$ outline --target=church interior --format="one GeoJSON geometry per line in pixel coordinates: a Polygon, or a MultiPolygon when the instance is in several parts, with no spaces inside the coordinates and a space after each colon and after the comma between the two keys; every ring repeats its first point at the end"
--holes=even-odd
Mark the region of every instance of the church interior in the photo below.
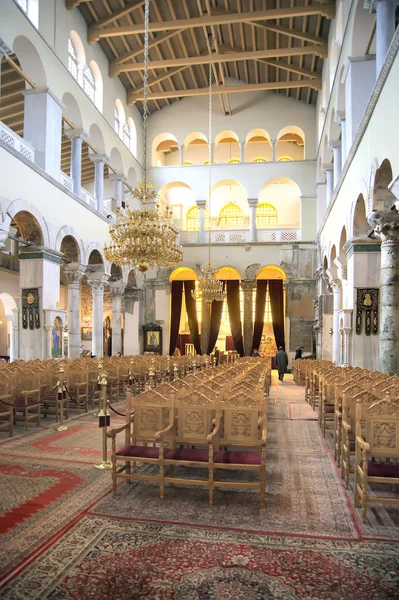
{"type": "Polygon", "coordinates": [[[0,0],[0,596],[5,599],[304,600],[392,600],[399,597],[399,129],[397,102],[399,83],[399,0],[0,0]]]}

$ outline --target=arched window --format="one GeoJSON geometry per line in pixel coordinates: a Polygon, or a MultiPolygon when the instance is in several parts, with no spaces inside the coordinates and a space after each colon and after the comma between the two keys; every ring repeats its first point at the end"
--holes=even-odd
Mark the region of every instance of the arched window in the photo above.
{"type": "Polygon", "coordinates": [[[38,28],[39,16],[39,0],[15,0],[17,4],[23,11],[36,28],[38,28]]]}
{"type": "Polygon", "coordinates": [[[233,203],[229,203],[222,208],[220,212],[219,219],[219,225],[222,226],[239,225],[243,223],[243,213],[241,208],[237,204],[233,203]]]}
{"type": "Polygon", "coordinates": [[[241,160],[239,158],[235,157],[234,157],[230,159],[229,158],[228,164],[237,164],[241,163],[241,160]]]}
{"type": "Polygon", "coordinates": [[[120,117],[118,109],[116,105],[114,107],[114,129],[117,134],[120,135],[121,127],[120,117]]]}
{"type": "Polygon", "coordinates": [[[263,157],[257,157],[252,161],[255,163],[265,163],[267,162],[265,158],[263,157]]]}
{"type": "Polygon", "coordinates": [[[69,37],[68,42],[68,70],[69,72],[76,81],[78,80],[78,67],[77,56],[75,48],[73,43],[71,39],[69,37]]]}
{"type": "Polygon", "coordinates": [[[283,156],[278,159],[278,162],[287,162],[292,161],[292,158],[291,157],[286,155],[287,156],[283,156]]]}
{"type": "MultiPolygon", "coordinates": [[[[202,164],[207,165],[211,164],[210,163],[210,162],[211,161],[207,160],[202,164]]],[[[218,163],[217,161],[213,161],[212,165],[213,164],[218,164],[218,163]]]]}
{"type": "Polygon", "coordinates": [[[273,225],[277,224],[277,211],[273,205],[266,203],[258,205],[256,212],[256,225],[273,225]]]}
{"type": "Polygon", "coordinates": [[[84,69],[83,76],[83,89],[87,95],[91,100],[94,104],[95,100],[95,81],[91,69],[86,65],[84,69]]]}
{"type": "MultiPolygon", "coordinates": [[[[199,209],[197,205],[193,205],[187,212],[186,217],[186,231],[199,231],[199,209]]],[[[208,209],[205,212],[205,228],[209,230],[210,222],[208,209]]]]}
{"type": "Polygon", "coordinates": [[[130,149],[131,137],[129,125],[126,122],[123,127],[123,141],[126,146],[130,149]]]}

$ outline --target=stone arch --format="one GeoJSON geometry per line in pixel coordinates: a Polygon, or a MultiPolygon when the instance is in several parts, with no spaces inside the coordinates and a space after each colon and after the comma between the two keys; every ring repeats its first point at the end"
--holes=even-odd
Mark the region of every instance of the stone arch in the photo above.
{"type": "Polygon", "coordinates": [[[93,123],[89,129],[89,140],[91,144],[95,147],[98,153],[103,154],[105,153],[105,144],[103,135],[100,129],[97,124],[93,123]]]}
{"type": "Polygon", "coordinates": [[[69,36],[70,39],[74,47],[76,54],[77,61],[78,67],[83,68],[86,63],[86,56],[84,46],[82,41],[79,35],[75,30],[71,30],[69,36]]]}
{"type": "Polygon", "coordinates": [[[185,137],[184,144],[184,165],[188,166],[188,164],[195,165],[209,163],[210,149],[207,137],[200,132],[194,132],[185,137]]]}
{"type": "MultiPolygon", "coordinates": [[[[165,166],[166,162],[166,159],[165,155],[168,154],[173,153],[178,151],[178,142],[175,136],[172,134],[166,132],[158,135],[153,139],[152,146],[152,166],[165,166]]],[[[180,164],[180,158],[178,155],[178,164],[180,164]]]]}
{"type": "Polygon", "coordinates": [[[346,243],[348,239],[346,226],[345,224],[342,228],[340,236],[338,248],[339,248],[339,256],[341,256],[346,253],[344,246],[346,243]]]}
{"type": "MultiPolygon", "coordinates": [[[[7,209],[7,213],[14,221],[19,213],[24,213],[24,216],[27,216],[28,220],[21,220],[22,227],[24,227],[24,221],[26,227],[29,228],[29,217],[31,217],[34,231],[34,236],[36,240],[42,240],[38,242],[34,240],[28,240],[37,243],[46,247],[51,247],[50,236],[49,230],[45,219],[33,205],[22,199],[12,201],[7,209]]],[[[23,230],[20,234],[24,235],[23,230]]]]}
{"type": "Polygon", "coordinates": [[[88,66],[92,73],[95,85],[94,104],[101,113],[103,109],[103,79],[101,71],[96,61],[92,60],[88,66]]]}
{"type": "Polygon", "coordinates": [[[237,134],[230,130],[223,130],[215,137],[214,144],[214,160],[218,163],[225,163],[241,162],[241,148],[239,139],[237,134]]]}
{"type": "Polygon", "coordinates": [[[188,134],[184,140],[184,147],[187,148],[192,143],[198,140],[199,141],[203,142],[204,144],[208,145],[208,140],[206,135],[200,132],[193,132],[189,134],[188,134]]]}
{"type": "Polygon", "coordinates": [[[64,93],[62,98],[62,102],[64,105],[63,115],[69,120],[72,121],[74,128],[79,129],[83,127],[83,123],[81,111],[77,101],[73,95],[69,92],[64,93]]]}
{"type": "Polygon", "coordinates": [[[294,125],[290,125],[281,129],[277,135],[276,154],[276,160],[285,155],[289,156],[294,160],[303,160],[305,157],[305,135],[302,129],[294,125]]]}
{"type": "Polygon", "coordinates": [[[78,243],[75,238],[69,235],[65,235],[61,243],[60,251],[68,258],[75,263],[79,263],[81,258],[80,248],[78,243]]]}
{"type": "Polygon", "coordinates": [[[234,204],[238,206],[244,215],[248,215],[249,211],[248,204],[248,194],[246,189],[242,184],[235,180],[226,179],[219,181],[212,186],[212,192],[210,212],[210,217],[218,216],[226,205],[234,204]]]}
{"type": "Polygon", "coordinates": [[[114,147],[113,147],[110,154],[110,162],[112,166],[116,171],[118,173],[124,173],[124,166],[122,157],[120,152],[118,148],[114,147]]]}
{"type": "Polygon", "coordinates": [[[175,269],[174,269],[170,275],[169,279],[170,281],[187,280],[197,280],[198,278],[197,274],[194,269],[187,267],[183,266],[175,269]]]}
{"type": "Polygon", "coordinates": [[[134,121],[130,116],[127,120],[127,123],[129,128],[130,136],[130,140],[129,149],[134,156],[138,155],[137,154],[137,130],[136,125],[134,121]]]}
{"type": "Polygon", "coordinates": [[[367,236],[370,229],[367,219],[367,208],[365,200],[362,192],[357,198],[356,202],[354,203],[351,223],[352,229],[352,237],[356,238],[363,237],[367,236]]]}
{"type": "Polygon", "coordinates": [[[245,142],[244,162],[262,162],[256,158],[264,158],[268,163],[272,158],[272,149],[270,139],[270,134],[264,129],[257,128],[252,130],[247,134],[245,142]]]}
{"type": "Polygon", "coordinates": [[[258,271],[256,275],[256,279],[279,279],[286,280],[287,276],[284,270],[280,267],[276,265],[268,265],[261,267],[258,271]]]}
{"type": "Polygon", "coordinates": [[[372,210],[390,210],[394,205],[396,198],[389,188],[388,186],[392,181],[393,177],[391,164],[388,159],[384,159],[375,174],[371,200],[372,200],[372,210]]]}
{"type": "Polygon", "coordinates": [[[105,268],[108,264],[104,256],[103,247],[97,242],[91,242],[86,250],[85,260],[84,264],[88,265],[91,264],[102,264],[105,268]],[[94,258],[99,262],[93,263],[94,258]],[[92,256],[93,251],[97,252],[92,256]],[[90,256],[92,261],[90,263],[90,256]]]}
{"type": "Polygon", "coordinates": [[[165,201],[167,205],[172,207],[175,206],[182,207],[178,212],[178,217],[175,221],[176,226],[183,228],[183,225],[186,221],[186,212],[196,201],[195,193],[189,185],[180,181],[174,181],[163,186],[158,192],[160,199],[165,201]]]}
{"type": "Polygon", "coordinates": [[[329,268],[336,265],[334,265],[334,261],[337,257],[337,253],[336,246],[337,245],[333,244],[330,250],[329,257],[329,268]]]}
{"type": "Polygon", "coordinates": [[[21,67],[25,74],[35,83],[38,88],[47,88],[47,78],[41,57],[32,42],[24,36],[20,35],[15,38],[13,45],[13,49],[21,65],[21,67]]]}
{"type": "MultiPolygon", "coordinates": [[[[80,262],[84,259],[85,255],[83,243],[79,235],[72,227],[68,226],[63,226],[59,231],[56,238],[55,247],[56,251],[61,252],[65,252],[62,249],[63,243],[66,238],[68,238],[68,246],[73,241],[77,247],[72,252],[72,254],[78,255],[78,260],[73,262],[80,262]]],[[[68,254],[67,254],[68,258],[73,258],[68,254]]]]}
{"type": "Polygon", "coordinates": [[[18,310],[18,307],[16,302],[14,298],[9,293],[3,292],[1,293],[0,294],[0,300],[2,303],[4,308],[4,312],[7,319],[11,319],[13,316],[13,310],[18,310]]]}
{"type": "Polygon", "coordinates": [[[122,279],[123,275],[122,270],[120,266],[115,264],[116,263],[111,263],[111,271],[110,269],[111,280],[117,281],[116,280],[122,279]]]}
{"type": "Polygon", "coordinates": [[[233,267],[229,266],[223,266],[219,268],[218,268],[215,274],[215,278],[223,280],[240,280],[243,278],[242,277],[238,270],[233,267]]]}
{"type": "Polygon", "coordinates": [[[301,227],[300,217],[301,191],[298,185],[292,179],[282,177],[273,178],[264,183],[258,194],[258,204],[271,204],[277,211],[277,224],[280,226],[290,226],[296,228],[301,227]]]}
{"type": "Polygon", "coordinates": [[[127,180],[131,187],[135,187],[137,185],[138,179],[138,175],[134,167],[129,167],[129,169],[127,175],[127,180]]]}

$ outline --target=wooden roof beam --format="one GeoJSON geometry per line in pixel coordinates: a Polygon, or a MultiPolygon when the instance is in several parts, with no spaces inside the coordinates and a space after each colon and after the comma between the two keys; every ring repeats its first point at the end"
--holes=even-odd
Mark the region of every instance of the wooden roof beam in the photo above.
{"type": "MultiPolygon", "coordinates": [[[[196,56],[185,58],[168,59],[149,62],[149,69],[158,69],[196,65],[214,63],[230,62],[266,58],[274,58],[292,56],[310,55],[315,54],[323,58],[327,57],[327,45],[323,46],[314,46],[295,48],[289,48],[249,51],[240,51],[213,53],[212,57],[206,56],[196,56]]],[[[123,72],[144,71],[144,63],[135,63],[123,65],[123,72]]]]}
{"type": "Polygon", "coordinates": [[[264,29],[288,36],[306,42],[319,45],[323,45],[327,43],[326,39],[302,32],[302,31],[294,28],[290,28],[279,25],[269,24],[265,25],[257,22],[253,22],[252,25],[259,28],[264,29]]]}
{"type": "Polygon", "coordinates": [[[275,68],[285,70],[306,77],[316,79],[320,78],[318,72],[308,70],[303,68],[297,67],[294,65],[282,62],[278,62],[273,60],[261,59],[257,59],[257,62],[261,63],[266,64],[275,68]]]}
{"type": "Polygon", "coordinates": [[[79,6],[80,4],[85,3],[91,2],[94,0],[66,0],[66,7],[68,10],[72,10],[74,8],[79,6]]]}
{"type": "Polygon", "coordinates": [[[89,28],[94,31],[115,22],[120,19],[126,16],[135,10],[139,8],[145,4],[145,0],[136,0],[134,3],[130,4],[111,14],[99,20],[89,28]]]}
{"type": "MultiPolygon", "coordinates": [[[[315,79],[305,79],[287,82],[274,82],[254,84],[246,84],[227,86],[216,86],[212,88],[212,95],[224,93],[241,93],[284,89],[287,87],[293,88],[304,87],[310,87],[318,91],[321,91],[321,77],[315,79]]],[[[201,88],[197,89],[179,90],[172,91],[148,93],[148,100],[171,98],[176,98],[192,96],[205,96],[209,94],[209,88],[201,88]]],[[[135,96],[131,95],[131,99],[135,102],[143,100],[143,95],[139,94],[135,96]]]]}
{"type": "MultiPolygon", "coordinates": [[[[263,21],[268,21],[277,19],[302,17],[320,14],[328,19],[334,18],[335,14],[335,4],[328,2],[324,3],[305,7],[283,8],[266,10],[261,10],[252,12],[232,13],[217,15],[206,15],[189,19],[178,19],[171,21],[155,22],[149,23],[149,32],[153,33],[160,31],[164,32],[170,30],[175,30],[183,28],[198,27],[235,23],[263,21]]],[[[136,24],[138,25],[111,27],[105,27],[97,29],[89,28],[88,33],[88,42],[93,43],[104,37],[108,38],[126,35],[141,34],[145,32],[144,24],[136,24]]]]}

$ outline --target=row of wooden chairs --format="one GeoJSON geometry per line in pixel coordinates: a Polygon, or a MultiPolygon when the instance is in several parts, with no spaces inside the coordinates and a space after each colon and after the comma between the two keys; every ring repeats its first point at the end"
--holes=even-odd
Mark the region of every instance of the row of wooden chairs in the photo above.
{"type": "Polygon", "coordinates": [[[235,487],[257,488],[260,493],[260,504],[264,506],[266,467],[266,405],[267,389],[270,371],[264,360],[242,359],[238,369],[229,369],[219,366],[208,380],[203,372],[200,377],[193,375],[146,392],[136,397],[129,394],[127,398],[126,421],[124,426],[109,431],[108,435],[112,440],[112,473],[113,489],[116,494],[118,480],[140,480],[157,482],[163,499],[165,485],[178,483],[208,487],[209,493],[209,502],[213,504],[214,488],[235,487]],[[257,481],[238,481],[219,476],[219,469],[252,470],[259,476],[257,481]],[[176,466],[207,468],[207,478],[191,477],[176,477],[176,466]],[[136,471],[137,462],[156,466],[154,472],[136,471]],[[124,432],[126,441],[120,449],[117,445],[117,436],[124,432]]]}
{"type": "Polygon", "coordinates": [[[399,378],[385,373],[371,372],[365,369],[337,367],[327,361],[296,361],[296,381],[305,383],[306,397],[308,401],[319,414],[319,423],[324,436],[329,429],[333,429],[334,441],[334,458],[347,488],[349,487],[351,473],[355,475],[354,490],[355,507],[360,503],[362,507],[362,519],[366,519],[367,503],[399,503],[399,498],[394,496],[370,496],[368,488],[370,483],[379,483],[393,485],[399,482],[399,378]]]}

